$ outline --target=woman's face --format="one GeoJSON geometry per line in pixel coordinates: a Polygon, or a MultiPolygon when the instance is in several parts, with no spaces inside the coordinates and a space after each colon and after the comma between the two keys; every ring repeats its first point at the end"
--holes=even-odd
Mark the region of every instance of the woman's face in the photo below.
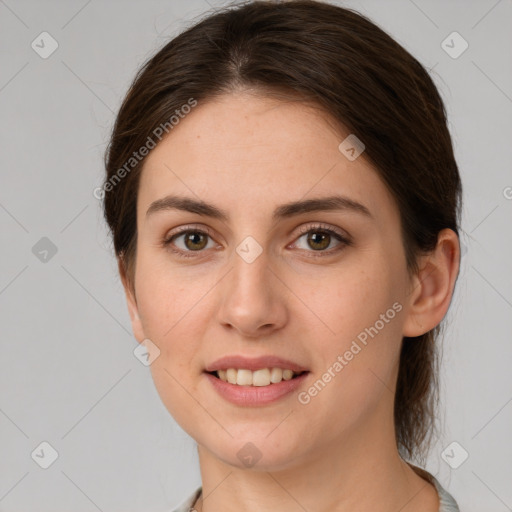
{"type": "Polygon", "coordinates": [[[200,445],[226,463],[244,467],[243,450],[260,454],[259,467],[279,469],[313,458],[336,447],[355,446],[392,427],[393,392],[400,347],[408,314],[410,289],[396,203],[377,174],[362,156],[350,161],[338,148],[348,134],[340,134],[324,115],[297,102],[284,102],[240,93],[197,105],[148,156],[142,172],[137,206],[137,254],[135,272],[136,305],[129,296],[130,311],[137,340],[149,339],[161,351],[150,367],[160,397],[172,416],[200,445]],[[206,369],[221,357],[234,355],[250,358],[272,355],[295,363],[308,371],[293,390],[277,398],[266,387],[225,384],[250,393],[251,403],[238,393],[232,401],[218,391],[206,369]],[[205,210],[187,211],[161,203],[158,209],[150,205],[169,196],[204,202],[225,213],[224,220],[205,210]],[[363,206],[355,209],[341,202],[333,209],[282,208],[288,204],[340,196],[363,206]],[[275,399],[258,401],[257,394],[275,399]],[[186,227],[191,233],[177,233],[186,227]]]}

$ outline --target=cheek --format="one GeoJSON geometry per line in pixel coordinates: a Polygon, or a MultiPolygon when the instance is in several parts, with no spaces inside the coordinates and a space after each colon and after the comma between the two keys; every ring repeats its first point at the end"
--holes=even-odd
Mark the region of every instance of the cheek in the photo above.
{"type": "Polygon", "coordinates": [[[181,269],[157,258],[146,257],[142,256],[137,271],[137,294],[139,309],[139,315],[144,326],[144,330],[148,338],[153,337],[164,345],[176,338],[191,322],[191,318],[204,313],[204,308],[207,304],[204,298],[210,288],[215,284],[212,277],[204,273],[193,272],[186,269],[181,269]]]}
{"type": "Polygon", "coordinates": [[[156,390],[170,414],[181,424],[186,421],[194,422],[201,420],[201,410],[191,403],[191,396],[197,395],[197,377],[201,371],[198,366],[197,355],[200,350],[201,335],[199,331],[201,327],[200,319],[205,313],[206,301],[201,299],[205,297],[207,283],[197,279],[192,282],[185,282],[184,278],[162,270],[153,265],[150,271],[140,272],[140,286],[138,292],[139,306],[144,332],[160,349],[160,354],[151,365],[150,369],[156,390]]]}
{"type": "MultiPolygon", "coordinates": [[[[390,309],[400,296],[394,284],[396,280],[392,275],[389,267],[385,263],[372,260],[365,265],[364,261],[355,262],[351,265],[341,266],[324,279],[322,288],[313,286],[313,282],[302,281],[301,294],[306,298],[305,303],[311,306],[325,327],[322,331],[322,337],[326,348],[338,339],[342,345],[334,343],[337,350],[348,344],[367,328],[373,326],[386,311],[390,309]]],[[[395,311],[391,311],[391,316],[395,317],[395,311]]]]}
{"type": "Polygon", "coordinates": [[[386,387],[391,390],[400,349],[403,320],[403,306],[400,301],[399,280],[393,275],[389,265],[374,260],[373,266],[361,263],[358,267],[348,268],[333,274],[322,295],[311,290],[308,291],[308,302],[316,309],[324,327],[312,339],[316,348],[317,363],[316,367],[321,381],[317,387],[321,390],[325,381],[333,394],[326,400],[344,401],[345,405],[353,407],[356,402],[359,410],[366,402],[375,400],[386,387]]]}

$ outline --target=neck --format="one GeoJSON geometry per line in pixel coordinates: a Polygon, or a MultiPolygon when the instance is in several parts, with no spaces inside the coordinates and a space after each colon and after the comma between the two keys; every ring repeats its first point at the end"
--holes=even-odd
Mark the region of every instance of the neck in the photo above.
{"type": "Polygon", "coordinates": [[[293,458],[286,468],[275,471],[270,468],[241,468],[224,462],[203,446],[198,445],[203,493],[195,505],[197,512],[240,512],[274,512],[278,510],[303,510],[323,512],[351,512],[362,510],[372,510],[376,512],[437,512],[439,508],[439,500],[437,492],[433,486],[417,474],[399,455],[395,440],[393,418],[388,414],[387,421],[376,415],[375,421],[368,421],[349,434],[343,431],[343,438],[305,453],[300,459],[293,458]]]}

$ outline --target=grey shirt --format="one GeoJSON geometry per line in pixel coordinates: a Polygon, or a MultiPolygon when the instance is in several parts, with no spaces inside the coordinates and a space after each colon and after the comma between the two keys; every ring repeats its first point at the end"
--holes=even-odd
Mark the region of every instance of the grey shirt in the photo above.
{"type": "MultiPolygon", "coordinates": [[[[460,512],[459,508],[453,497],[444,489],[435,477],[426,471],[416,467],[412,466],[411,467],[424,478],[430,481],[437,491],[439,496],[440,503],[439,512],[460,512]]],[[[200,486],[176,508],[170,512],[194,512],[193,505],[201,493],[202,487],[200,486]]]]}

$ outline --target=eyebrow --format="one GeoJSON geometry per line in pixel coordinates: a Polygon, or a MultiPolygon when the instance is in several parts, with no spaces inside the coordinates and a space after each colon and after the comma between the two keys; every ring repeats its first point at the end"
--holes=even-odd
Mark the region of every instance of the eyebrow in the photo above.
{"type": "MultiPolygon", "coordinates": [[[[369,218],[373,218],[373,216],[367,207],[362,204],[347,197],[339,195],[334,195],[326,197],[310,199],[288,203],[278,206],[274,211],[272,217],[272,221],[289,218],[301,214],[320,211],[349,211],[361,214],[369,218]]],[[[231,216],[225,211],[207,202],[186,197],[171,195],[153,201],[146,212],[146,218],[151,215],[157,212],[171,210],[179,210],[194,213],[203,216],[207,216],[228,223],[231,216]]]]}

